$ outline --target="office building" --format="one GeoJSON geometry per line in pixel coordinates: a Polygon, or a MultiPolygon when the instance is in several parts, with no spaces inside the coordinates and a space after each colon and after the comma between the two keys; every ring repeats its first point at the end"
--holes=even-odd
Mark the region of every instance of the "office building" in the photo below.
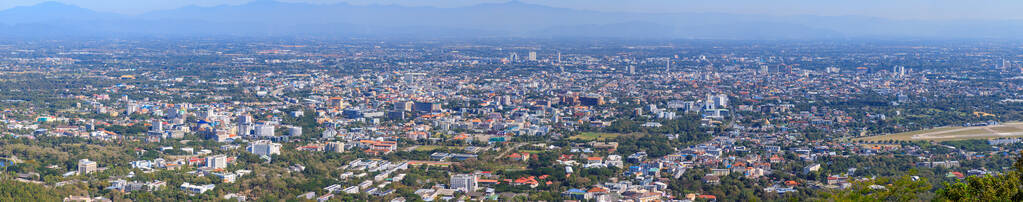
{"type": "Polygon", "coordinates": [[[206,167],[210,169],[223,169],[227,167],[227,157],[224,155],[213,155],[215,156],[210,156],[206,157],[206,167]]]}
{"type": "Polygon", "coordinates": [[[280,149],[282,145],[278,143],[274,143],[266,140],[262,140],[251,143],[250,146],[246,149],[250,152],[257,155],[265,156],[269,156],[273,154],[280,154],[280,149]]]}
{"type": "Polygon", "coordinates": [[[98,166],[97,162],[92,161],[88,159],[80,159],[78,163],[78,174],[84,175],[87,174],[98,171],[98,166]]]}
{"type": "Polygon", "coordinates": [[[275,136],[275,127],[270,123],[264,123],[256,126],[255,133],[256,136],[263,137],[270,137],[275,136]]]}
{"type": "Polygon", "coordinates": [[[325,145],[325,150],[328,152],[333,152],[340,153],[344,152],[344,150],[345,144],[341,142],[328,142],[326,146],[325,145]]]}
{"type": "Polygon", "coordinates": [[[476,190],[478,186],[476,176],[471,174],[457,174],[450,177],[450,189],[454,189],[460,191],[468,193],[468,192],[472,192],[476,190]]]}

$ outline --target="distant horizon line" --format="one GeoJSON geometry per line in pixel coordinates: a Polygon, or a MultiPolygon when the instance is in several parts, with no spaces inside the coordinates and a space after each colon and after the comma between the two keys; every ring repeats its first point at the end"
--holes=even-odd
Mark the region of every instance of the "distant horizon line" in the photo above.
{"type": "Polygon", "coordinates": [[[69,3],[56,0],[46,0],[38,3],[14,6],[0,9],[1,12],[19,8],[27,8],[50,4],[55,4],[74,7],[100,13],[134,17],[161,11],[168,11],[192,7],[201,8],[212,8],[228,6],[242,6],[257,3],[273,3],[330,6],[344,5],[374,7],[372,6],[386,7],[391,6],[395,7],[414,8],[452,9],[465,8],[487,5],[499,5],[518,4],[559,9],[566,9],[578,11],[598,12],[612,14],[651,14],[656,15],[685,14],[716,14],[739,15],[780,17],[797,17],[801,16],[814,17],[853,17],[870,18],[903,21],[930,21],[934,20],[955,21],[1023,21],[1023,18],[1013,19],[960,18],[940,19],[916,18],[900,18],[855,14],[830,15],[810,14],[780,14],[758,13],[749,13],[718,11],[701,11],[697,12],[691,11],[674,12],[652,11],[643,12],[631,11],[610,11],[594,9],[563,7],[519,0],[506,0],[499,2],[482,2],[464,5],[454,6],[420,5],[405,5],[391,2],[390,4],[376,2],[372,3],[353,3],[342,0],[338,2],[306,2],[302,1],[298,2],[277,0],[250,0],[240,3],[222,3],[210,5],[203,5],[193,3],[175,7],[143,10],[138,12],[122,12],[99,10],[80,5],[76,3],[69,3]]]}

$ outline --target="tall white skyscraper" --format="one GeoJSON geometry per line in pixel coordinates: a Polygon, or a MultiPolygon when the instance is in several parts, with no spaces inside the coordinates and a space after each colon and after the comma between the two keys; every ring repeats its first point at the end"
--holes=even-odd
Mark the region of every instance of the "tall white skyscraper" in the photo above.
{"type": "Polygon", "coordinates": [[[670,73],[671,60],[670,59],[666,62],[665,73],[670,73]]]}
{"type": "Polygon", "coordinates": [[[534,51],[530,51],[528,54],[528,60],[531,61],[537,61],[537,53],[534,51]]]}
{"type": "Polygon", "coordinates": [[[905,75],[905,70],[904,66],[898,65],[897,65],[893,67],[892,73],[893,77],[901,77],[905,75]]]}

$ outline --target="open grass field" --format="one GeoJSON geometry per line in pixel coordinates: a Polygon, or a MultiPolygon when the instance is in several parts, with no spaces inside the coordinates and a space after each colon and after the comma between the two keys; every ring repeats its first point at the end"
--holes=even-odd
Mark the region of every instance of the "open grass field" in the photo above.
{"type": "Polygon", "coordinates": [[[543,153],[543,151],[533,150],[519,150],[519,152],[523,153],[538,154],[543,153]]]}
{"type": "Polygon", "coordinates": [[[857,138],[852,140],[873,141],[885,141],[889,140],[904,141],[947,141],[977,139],[989,139],[1007,137],[1016,137],[1023,136],[1023,123],[1019,122],[1007,123],[999,125],[989,126],[963,127],[945,127],[922,130],[900,133],[857,138]]]}
{"type": "Polygon", "coordinates": [[[637,134],[630,134],[614,133],[610,133],[588,132],[584,132],[579,135],[574,136],[567,138],[570,140],[578,140],[595,141],[593,140],[599,141],[603,141],[609,139],[613,139],[620,136],[625,135],[639,135],[637,134]]]}

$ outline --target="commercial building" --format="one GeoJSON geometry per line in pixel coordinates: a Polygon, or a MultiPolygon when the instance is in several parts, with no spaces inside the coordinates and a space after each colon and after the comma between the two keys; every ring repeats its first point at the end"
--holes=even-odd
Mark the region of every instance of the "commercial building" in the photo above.
{"type": "Polygon", "coordinates": [[[476,176],[471,174],[457,174],[450,177],[450,188],[453,189],[468,193],[474,191],[478,188],[478,184],[476,176]]]}
{"type": "Polygon", "coordinates": [[[83,175],[98,171],[98,166],[97,162],[92,161],[88,159],[80,159],[78,165],[78,174],[82,174],[83,175]]]}
{"type": "Polygon", "coordinates": [[[252,153],[258,155],[265,156],[269,156],[273,154],[280,154],[280,149],[282,145],[278,143],[274,143],[266,140],[262,140],[251,143],[247,150],[252,153]]]}

